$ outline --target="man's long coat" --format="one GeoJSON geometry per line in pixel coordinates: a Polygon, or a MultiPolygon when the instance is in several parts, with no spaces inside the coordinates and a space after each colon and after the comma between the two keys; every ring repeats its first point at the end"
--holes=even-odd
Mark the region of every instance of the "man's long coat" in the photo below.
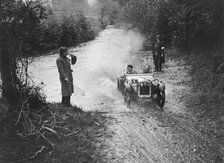
{"type": "Polygon", "coordinates": [[[160,57],[161,59],[161,56],[163,53],[162,47],[164,46],[162,41],[158,42],[159,41],[155,41],[153,44],[153,59],[157,57],[156,56],[160,57]]]}
{"type": "Polygon", "coordinates": [[[61,92],[63,97],[66,96],[71,96],[71,95],[74,91],[73,83],[73,79],[71,67],[70,61],[67,57],[63,57],[59,56],[56,61],[57,65],[60,78],[61,86],[61,92]],[[65,78],[68,78],[69,79],[69,83],[68,84],[65,80],[65,78]]]}

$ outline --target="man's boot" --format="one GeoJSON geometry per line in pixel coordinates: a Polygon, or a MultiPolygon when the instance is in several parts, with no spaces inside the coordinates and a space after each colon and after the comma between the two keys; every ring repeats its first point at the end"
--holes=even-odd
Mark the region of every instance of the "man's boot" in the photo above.
{"type": "Polygon", "coordinates": [[[66,105],[66,96],[62,96],[62,102],[60,102],[64,105],[66,105]]]}
{"type": "Polygon", "coordinates": [[[66,96],[66,106],[69,107],[71,106],[70,101],[70,96],[66,96]]]}

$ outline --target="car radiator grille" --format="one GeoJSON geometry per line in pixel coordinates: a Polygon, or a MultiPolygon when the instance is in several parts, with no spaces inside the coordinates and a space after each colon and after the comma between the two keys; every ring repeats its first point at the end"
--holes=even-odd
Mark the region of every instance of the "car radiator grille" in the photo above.
{"type": "Polygon", "coordinates": [[[151,85],[147,83],[147,85],[141,86],[139,86],[139,95],[151,95],[151,85]]]}

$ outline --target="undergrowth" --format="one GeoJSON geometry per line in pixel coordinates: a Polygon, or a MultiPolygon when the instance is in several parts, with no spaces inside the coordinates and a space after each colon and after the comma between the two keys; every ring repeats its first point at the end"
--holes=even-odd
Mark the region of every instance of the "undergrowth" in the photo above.
{"type": "Polygon", "coordinates": [[[192,53],[187,52],[185,53],[174,49],[169,51],[170,57],[177,59],[184,59],[186,65],[190,65],[191,69],[190,68],[189,75],[191,76],[191,80],[184,83],[190,86],[191,90],[185,97],[186,97],[185,101],[188,111],[192,112],[197,118],[197,122],[201,128],[201,132],[208,134],[210,138],[215,140],[219,145],[221,150],[224,145],[224,107],[223,109],[224,103],[224,72],[220,67],[224,61],[224,58],[219,51],[219,54],[211,52],[202,53],[198,52],[190,52],[192,53]]]}
{"type": "Polygon", "coordinates": [[[35,111],[29,112],[28,116],[20,122],[16,128],[15,124],[16,120],[10,119],[6,120],[4,125],[1,124],[0,147],[0,161],[9,162],[65,162],[99,162],[101,158],[100,155],[101,144],[99,142],[101,136],[106,132],[106,128],[104,124],[106,120],[105,116],[101,113],[97,112],[84,112],[79,108],[74,106],[72,107],[64,107],[59,104],[47,104],[42,110],[37,112],[35,111]],[[14,129],[17,133],[13,135],[7,135],[5,132],[6,125],[14,125],[14,129]]]}

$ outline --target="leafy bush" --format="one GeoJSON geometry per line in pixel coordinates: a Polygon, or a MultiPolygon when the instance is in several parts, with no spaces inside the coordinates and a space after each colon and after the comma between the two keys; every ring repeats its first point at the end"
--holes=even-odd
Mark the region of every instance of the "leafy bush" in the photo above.
{"type": "Polygon", "coordinates": [[[41,45],[40,43],[41,48],[43,51],[53,49],[58,47],[59,46],[59,42],[61,33],[61,28],[60,23],[59,25],[55,19],[51,21],[46,21],[46,22],[42,24],[43,35],[43,39],[41,45]]]}
{"type": "Polygon", "coordinates": [[[74,16],[64,16],[62,20],[61,29],[61,33],[59,43],[60,46],[74,46],[87,41],[91,40],[95,38],[95,34],[90,24],[84,16],[85,15],[79,15],[77,19],[76,20],[74,16]]]}
{"type": "Polygon", "coordinates": [[[67,46],[67,47],[71,46],[75,46],[81,43],[94,39],[96,34],[92,25],[85,17],[84,15],[75,15],[77,16],[72,15],[68,16],[64,15],[61,19],[57,20],[56,18],[53,18],[53,20],[47,20],[43,23],[42,27],[43,31],[43,40],[41,45],[43,50],[48,50],[53,48],[57,48],[60,46],[67,46]]]}

